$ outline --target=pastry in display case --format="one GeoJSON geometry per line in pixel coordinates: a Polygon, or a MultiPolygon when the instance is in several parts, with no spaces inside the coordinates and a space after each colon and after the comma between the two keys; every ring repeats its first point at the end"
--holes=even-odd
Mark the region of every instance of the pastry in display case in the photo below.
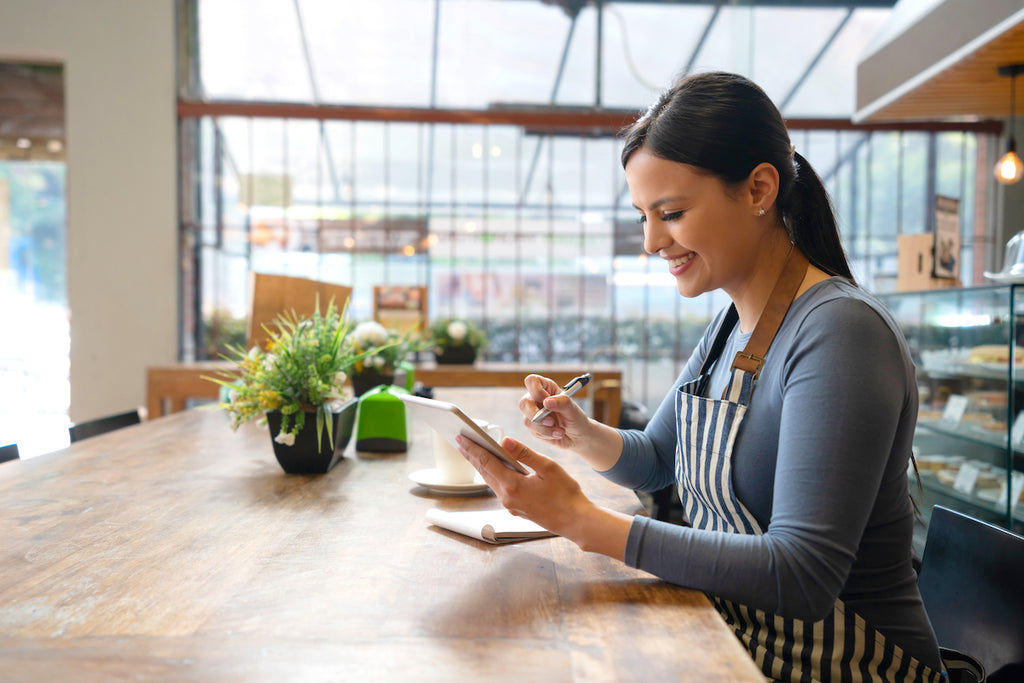
{"type": "Polygon", "coordinates": [[[915,546],[922,551],[931,507],[937,503],[1021,533],[1024,529],[1024,347],[1024,283],[877,295],[892,313],[907,339],[917,370],[919,410],[914,446],[916,466],[908,469],[923,523],[915,534],[915,546]]]}

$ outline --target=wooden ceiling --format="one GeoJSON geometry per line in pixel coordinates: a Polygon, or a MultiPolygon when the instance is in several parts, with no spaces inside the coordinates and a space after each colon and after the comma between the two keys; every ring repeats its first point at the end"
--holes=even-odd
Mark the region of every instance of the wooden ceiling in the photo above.
{"type": "MultiPolygon", "coordinates": [[[[873,102],[862,104],[854,120],[865,122],[946,120],[953,119],[1005,119],[1009,117],[1011,79],[998,73],[999,67],[1014,64],[1024,64],[1024,13],[1020,13],[1007,25],[954,51],[873,102]]],[[[1024,73],[1016,77],[1016,112],[1019,117],[1024,115],[1024,73]]]]}

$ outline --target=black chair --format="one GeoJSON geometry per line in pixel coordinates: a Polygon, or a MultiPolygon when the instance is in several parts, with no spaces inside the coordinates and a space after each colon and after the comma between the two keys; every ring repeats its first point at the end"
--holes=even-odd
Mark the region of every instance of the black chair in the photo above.
{"type": "Polygon", "coordinates": [[[1020,584],[1024,576],[1024,538],[999,527],[940,506],[934,506],[929,525],[919,581],[920,591],[940,647],[953,649],[981,661],[990,683],[1024,680],[1024,587],[1020,584]]]}
{"type": "Polygon", "coordinates": [[[138,410],[136,410],[96,419],[75,424],[69,427],[70,442],[74,442],[125,427],[140,423],[140,418],[138,410]]]}
{"type": "Polygon", "coordinates": [[[0,463],[6,462],[19,459],[20,456],[17,444],[11,444],[9,445],[0,447],[0,463]]]}

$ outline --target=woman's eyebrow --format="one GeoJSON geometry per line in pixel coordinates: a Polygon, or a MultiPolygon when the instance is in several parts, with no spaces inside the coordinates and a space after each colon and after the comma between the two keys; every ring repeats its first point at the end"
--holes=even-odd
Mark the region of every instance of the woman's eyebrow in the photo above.
{"type": "MultiPolygon", "coordinates": [[[[653,203],[649,208],[651,210],[655,209],[667,203],[678,201],[682,201],[686,199],[685,197],[681,196],[674,196],[672,197],[666,197],[658,200],[653,203]]],[[[642,211],[641,207],[637,206],[634,202],[633,206],[637,211],[642,211]]]]}

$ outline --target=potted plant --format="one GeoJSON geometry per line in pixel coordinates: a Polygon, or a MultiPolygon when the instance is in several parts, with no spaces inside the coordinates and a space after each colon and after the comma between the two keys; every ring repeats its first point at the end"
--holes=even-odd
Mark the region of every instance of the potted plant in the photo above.
{"type": "Polygon", "coordinates": [[[301,319],[293,313],[282,313],[273,324],[276,330],[266,328],[271,337],[265,350],[256,346],[247,351],[237,346],[231,347],[231,357],[223,356],[237,367],[219,378],[208,378],[226,387],[227,396],[220,406],[231,414],[231,427],[235,429],[251,420],[265,418],[270,427],[275,455],[285,471],[291,473],[325,473],[338,462],[351,436],[357,402],[345,385],[350,368],[365,357],[344,342],[351,328],[332,301],[325,312],[321,313],[318,301],[313,316],[301,319]]]}
{"type": "Polygon", "coordinates": [[[409,354],[425,347],[416,332],[400,333],[396,330],[387,328],[375,321],[365,321],[359,323],[346,338],[345,343],[350,353],[361,359],[354,362],[350,372],[353,389],[356,396],[361,396],[367,391],[379,385],[389,385],[394,382],[395,374],[405,361],[409,354]]]}
{"type": "Polygon", "coordinates": [[[438,364],[471,364],[475,361],[477,354],[487,346],[487,337],[483,330],[472,322],[462,319],[444,318],[433,321],[429,328],[431,341],[438,364]]]}

